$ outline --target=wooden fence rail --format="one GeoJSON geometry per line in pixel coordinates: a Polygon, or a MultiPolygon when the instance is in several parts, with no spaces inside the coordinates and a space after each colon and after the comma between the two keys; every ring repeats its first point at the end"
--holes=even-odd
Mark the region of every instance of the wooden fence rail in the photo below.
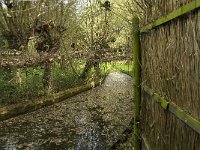
{"type": "Polygon", "coordinates": [[[165,16],[160,18],[153,22],[141,28],[140,31],[141,33],[146,32],[153,29],[154,28],[155,28],[168,22],[181,16],[186,14],[187,13],[192,11],[200,7],[200,0],[195,0],[186,5],[181,7],[178,9],[172,12],[165,16]]]}
{"type": "Polygon", "coordinates": [[[155,102],[160,104],[163,109],[164,107],[164,109],[169,111],[175,115],[175,116],[181,120],[195,131],[200,134],[200,121],[199,121],[190,115],[182,109],[175,104],[166,100],[161,96],[152,90],[152,89],[145,85],[144,86],[143,84],[142,89],[153,98],[155,102]]]}

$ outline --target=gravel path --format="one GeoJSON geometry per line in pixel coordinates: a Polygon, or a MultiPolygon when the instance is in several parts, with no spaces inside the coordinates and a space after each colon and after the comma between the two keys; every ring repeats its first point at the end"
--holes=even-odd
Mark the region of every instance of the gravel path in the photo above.
{"type": "Polygon", "coordinates": [[[119,139],[119,137],[128,126],[133,116],[133,96],[132,81],[131,77],[120,72],[111,72],[106,78],[102,85],[89,91],[80,94],[61,102],[34,112],[23,115],[1,122],[0,123],[0,150],[51,150],[106,150],[119,139]]]}

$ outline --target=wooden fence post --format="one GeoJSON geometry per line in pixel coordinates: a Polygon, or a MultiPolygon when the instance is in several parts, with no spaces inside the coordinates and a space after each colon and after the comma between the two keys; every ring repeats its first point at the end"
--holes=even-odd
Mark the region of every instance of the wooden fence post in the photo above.
{"type": "Polygon", "coordinates": [[[133,50],[134,74],[133,78],[134,84],[133,82],[134,90],[134,150],[139,150],[140,148],[140,111],[141,93],[141,86],[140,84],[141,68],[140,62],[141,58],[140,43],[140,39],[139,22],[139,18],[135,17],[133,19],[133,50]]]}
{"type": "Polygon", "coordinates": [[[52,87],[52,64],[50,63],[46,63],[44,67],[44,70],[43,83],[45,90],[48,95],[51,93],[52,87]]]}

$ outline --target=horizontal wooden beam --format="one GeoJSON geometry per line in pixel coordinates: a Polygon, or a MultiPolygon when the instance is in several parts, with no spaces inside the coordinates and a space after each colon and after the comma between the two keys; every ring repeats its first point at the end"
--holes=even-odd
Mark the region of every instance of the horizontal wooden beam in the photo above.
{"type": "Polygon", "coordinates": [[[142,88],[145,92],[151,96],[155,102],[160,104],[163,108],[169,111],[175,115],[175,116],[181,120],[195,131],[200,134],[200,121],[199,121],[190,115],[182,109],[175,104],[171,102],[169,102],[155,92],[150,88],[147,86],[143,85],[142,88]]]}
{"type": "Polygon", "coordinates": [[[152,98],[156,101],[154,102],[160,103],[161,106],[165,109],[167,109],[169,104],[170,103],[166,101],[168,100],[166,100],[160,96],[151,89],[148,87],[144,85],[143,87],[142,85],[143,90],[151,96],[152,96],[152,98]]]}
{"type": "Polygon", "coordinates": [[[171,112],[177,117],[181,120],[186,124],[192,128],[194,130],[200,134],[200,122],[196,119],[192,117],[192,116],[188,114],[182,109],[175,104],[174,103],[170,103],[168,110],[171,112]]]}
{"type": "Polygon", "coordinates": [[[141,28],[140,31],[141,33],[146,32],[154,28],[166,23],[183,15],[196,9],[200,7],[200,0],[195,0],[193,1],[188,4],[181,7],[176,10],[175,10],[167,15],[158,19],[155,21],[141,28]]]}

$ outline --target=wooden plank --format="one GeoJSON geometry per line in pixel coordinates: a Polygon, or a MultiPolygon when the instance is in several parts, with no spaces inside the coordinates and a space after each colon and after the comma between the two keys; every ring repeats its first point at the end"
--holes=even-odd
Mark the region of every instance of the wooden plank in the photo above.
{"type": "Polygon", "coordinates": [[[140,110],[141,94],[141,90],[140,81],[141,73],[140,75],[141,68],[140,63],[141,65],[141,57],[140,44],[140,40],[139,23],[139,19],[136,17],[134,17],[133,20],[133,52],[134,70],[134,80],[133,78],[134,84],[133,82],[134,90],[134,150],[140,150],[140,110]]]}
{"type": "Polygon", "coordinates": [[[190,115],[178,106],[175,104],[171,102],[169,102],[162,97],[160,96],[147,86],[143,85],[142,87],[145,92],[151,96],[152,96],[152,97],[155,102],[160,104],[163,108],[169,111],[174,114],[177,118],[181,120],[195,131],[200,134],[200,121],[197,119],[196,119],[190,115]]]}
{"type": "Polygon", "coordinates": [[[155,21],[141,28],[140,31],[141,33],[146,32],[154,28],[164,24],[165,23],[166,23],[183,15],[196,9],[200,7],[200,0],[195,0],[186,5],[181,7],[176,10],[175,10],[167,15],[158,19],[155,21]]]}

